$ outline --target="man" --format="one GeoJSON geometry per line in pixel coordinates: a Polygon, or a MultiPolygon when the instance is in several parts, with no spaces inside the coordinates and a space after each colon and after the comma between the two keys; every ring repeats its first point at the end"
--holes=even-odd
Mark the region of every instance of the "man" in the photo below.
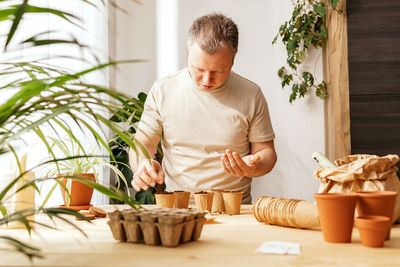
{"type": "Polygon", "coordinates": [[[168,191],[181,190],[194,192],[216,189],[243,191],[243,203],[251,203],[251,178],[263,175],[271,171],[277,159],[273,140],[275,136],[271,124],[267,104],[260,88],[255,84],[231,71],[238,46],[238,29],[233,21],[223,15],[215,13],[201,17],[194,21],[189,30],[187,47],[188,51],[188,67],[154,83],[148,95],[135,139],[144,146],[149,153],[147,157],[141,152],[130,151],[130,164],[135,174],[132,183],[135,190],[148,189],[148,185],[165,182],[168,191]],[[157,161],[148,159],[149,154],[153,156],[162,136],[163,161],[161,166],[157,161]]]}

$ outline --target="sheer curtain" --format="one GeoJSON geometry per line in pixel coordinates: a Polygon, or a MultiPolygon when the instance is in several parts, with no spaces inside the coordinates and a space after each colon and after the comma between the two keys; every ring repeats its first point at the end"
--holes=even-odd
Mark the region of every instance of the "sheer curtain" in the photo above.
{"type": "MultiPolygon", "coordinates": [[[[51,14],[27,14],[19,27],[20,31],[15,39],[19,41],[29,38],[38,33],[46,31],[49,39],[65,38],[72,39],[72,35],[81,43],[91,48],[89,49],[80,49],[70,45],[60,44],[49,47],[45,46],[38,48],[24,48],[21,53],[12,55],[18,60],[38,59],[42,62],[76,72],[107,61],[108,57],[108,28],[107,1],[95,0],[86,1],[80,0],[48,1],[38,0],[31,0],[28,4],[47,7],[68,12],[82,19],[78,24],[83,27],[75,26],[60,18],[51,14]],[[71,58],[83,58],[84,61],[71,58]],[[63,55],[69,57],[57,57],[63,55]],[[88,4],[87,2],[93,3],[94,5],[88,4]]],[[[24,136],[19,145],[19,153],[28,152],[27,169],[35,166],[49,157],[46,147],[33,133],[24,136]]],[[[70,126],[73,132],[78,136],[80,141],[85,148],[91,148],[97,146],[91,133],[83,132],[76,124],[71,121],[70,126]]],[[[101,70],[85,76],[85,82],[104,86],[108,86],[109,80],[107,70],[101,70]]],[[[41,184],[41,194],[36,194],[36,206],[40,205],[53,184],[52,180],[41,184]]],[[[45,206],[56,206],[63,203],[60,191],[57,187],[45,206]]],[[[100,184],[109,184],[109,171],[101,166],[98,170],[100,184]]],[[[108,198],[95,191],[92,200],[92,204],[108,203],[108,198]]],[[[12,160],[9,154],[0,158],[1,166],[7,168],[12,160]]],[[[13,92],[0,91],[1,99],[7,99],[13,92]]],[[[58,136],[50,128],[43,131],[50,136],[58,136]]],[[[37,177],[44,174],[46,170],[40,169],[35,171],[37,177]]],[[[106,150],[99,150],[99,154],[106,155],[106,150]]],[[[10,30],[2,28],[1,34],[10,30]]],[[[104,110],[104,117],[110,117],[104,110]]],[[[62,153],[55,156],[63,157],[62,153]]],[[[64,132],[59,136],[63,137],[64,132]]]]}

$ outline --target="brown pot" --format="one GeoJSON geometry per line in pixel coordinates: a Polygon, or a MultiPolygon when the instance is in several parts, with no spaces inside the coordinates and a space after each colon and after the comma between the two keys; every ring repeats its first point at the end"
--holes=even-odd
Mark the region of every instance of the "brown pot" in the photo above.
{"type": "Polygon", "coordinates": [[[196,209],[201,211],[202,210],[207,210],[210,212],[211,212],[213,200],[213,197],[214,193],[210,192],[205,192],[201,191],[203,192],[196,192],[195,191],[194,196],[196,207],[196,209]]]}
{"type": "MultiPolygon", "coordinates": [[[[398,193],[393,191],[360,191],[362,192],[357,192],[358,196],[357,207],[357,211],[359,216],[373,215],[377,215],[389,217],[392,223],[393,221],[393,217],[396,200],[398,193]]],[[[387,235],[386,240],[390,240],[390,235],[391,227],[389,226],[387,235]]]]}
{"type": "Polygon", "coordinates": [[[230,191],[225,191],[221,194],[223,194],[224,205],[226,210],[226,213],[229,215],[235,215],[240,214],[240,210],[241,206],[243,192],[236,191],[228,192],[230,191]]]}
{"type": "Polygon", "coordinates": [[[351,242],[351,236],[353,227],[355,208],[357,199],[357,195],[351,193],[347,194],[333,193],[319,193],[314,195],[318,209],[320,222],[324,238],[326,242],[341,243],[346,243],[351,242]]]}
{"type": "Polygon", "coordinates": [[[213,199],[212,212],[222,213],[225,212],[225,207],[222,193],[223,193],[224,190],[214,189],[212,190],[211,190],[214,194],[213,199]]]}
{"type": "Polygon", "coordinates": [[[182,208],[187,209],[189,205],[190,193],[191,192],[183,191],[174,191],[174,192],[176,196],[174,207],[177,208],[182,208]]]}
{"type": "MultiPolygon", "coordinates": [[[[93,188],[92,188],[87,185],[76,180],[72,180],[71,185],[71,187],[69,192],[71,199],[70,197],[70,202],[69,206],[89,206],[92,198],[93,192],[93,188]]],[[[86,173],[82,174],[75,174],[72,176],[78,177],[84,179],[90,180],[94,182],[96,181],[94,174],[95,173],[86,173]]],[[[64,205],[66,205],[65,189],[61,186],[60,187],[61,191],[64,202],[64,205]]],[[[68,178],[64,178],[63,177],[62,182],[66,187],[68,178]]]]}
{"type": "Polygon", "coordinates": [[[175,193],[171,192],[162,192],[154,194],[156,203],[159,208],[173,208],[175,203],[176,196],[175,193]]]}
{"type": "Polygon", "coordinates": [[[385,216],[369,215],[366,216],[360,216],[355,219],[355,224],[359,231],[362,244],[369,247],[382,247],[386,238],[387,234],[388,228],[390,228],[391,223],[391,219],[385,216]]]}

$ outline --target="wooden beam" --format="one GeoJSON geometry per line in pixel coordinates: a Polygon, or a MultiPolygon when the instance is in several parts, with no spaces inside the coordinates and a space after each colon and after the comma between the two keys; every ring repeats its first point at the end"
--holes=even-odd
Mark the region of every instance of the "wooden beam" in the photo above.
{"type": "Polygon", "coordinates": [[[349,97],[348,53],[347,24],[346,0],[341,0],[338,6],[337,10],[343,10],[342,15],[328,7],[327,14],[327,25],[328,39],[326,49],[324,53],[324,74],[327,84],[328,96],[325,102],[325,154],[331,161],[345,156],[351,154],[350,126],[349,97]]]}

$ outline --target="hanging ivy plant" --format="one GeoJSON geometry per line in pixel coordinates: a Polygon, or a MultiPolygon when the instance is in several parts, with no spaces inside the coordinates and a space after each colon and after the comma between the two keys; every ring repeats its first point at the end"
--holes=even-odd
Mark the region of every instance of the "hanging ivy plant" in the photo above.
{"type": "MultiPolygon", "coordinates": [[[[303,97],[308,90],[315,90],[315,94],[321,99],[325,99],[327,95],[326,81],[317,82],[312,73],[305,71],[300,71],[299,68],[305,60],[307,54],[307,50],[312,46],[318,48],[322,48],[326,47],[327,38],[326,21],[326,9],[329,4],[335,11],[340,1],[341,0],[329,0],[325,1],[309,0],[294,0],[294,8],[291,19],[280,26],[279,32],[272,42],[274,45],[279,38],[286,47],[287,55],[287,66],[282,66],[278,71],[278,75],[282,80],[282,88],[291,87],[292,92],[288,101],[291,103],[298,98],[303,97]]],[[[341,9],[336,11],[342,13],[341,9]]]]}

